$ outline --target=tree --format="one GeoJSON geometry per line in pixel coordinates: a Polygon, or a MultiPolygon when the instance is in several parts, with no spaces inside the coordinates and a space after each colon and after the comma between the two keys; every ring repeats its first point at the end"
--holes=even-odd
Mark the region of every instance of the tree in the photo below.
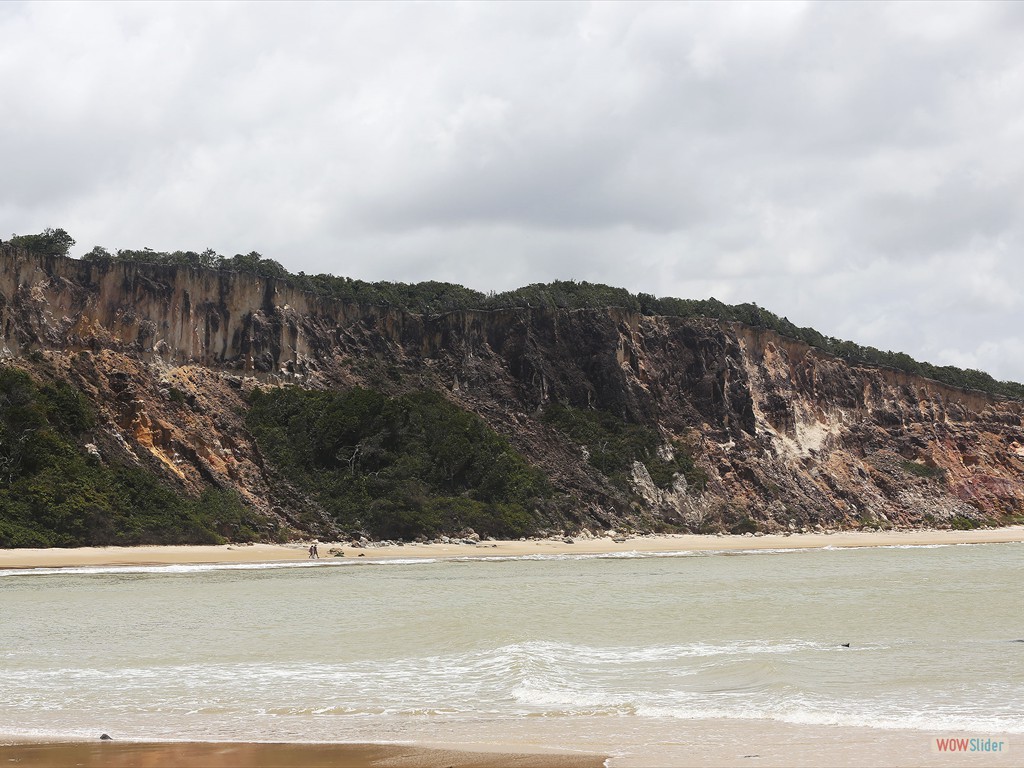
{"type": "Polygon", "coordinates": [[[114,261],[114,257],[107,249],[97,245],[93,247],[90,251],[82,256],[81,260],[85,262],[101,264],[109,264],[114,261]]]}
{"type": "Polygon", "coordinates": [[[42,233],[31,235],[13,235],[10,241],[12,245],[25,248],[30,251],[44,255],[67,256],[70,249],[76,242],[63,228],[46,228],[42,233]]]}
{"type": "Polygon", "coordinates": [[[253,274],[263,277],[272,278],[289,278],[289,272],[277,261],[263,258],[258,252],[252,251],[247,254],[237,254],[230,259],[221,259],[219,266],[222,269],[253,274]]]}

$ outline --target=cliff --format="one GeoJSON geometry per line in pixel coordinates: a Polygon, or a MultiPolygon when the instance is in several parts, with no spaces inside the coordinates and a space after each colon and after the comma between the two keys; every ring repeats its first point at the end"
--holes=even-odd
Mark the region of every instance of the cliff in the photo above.
{"type": "Polygon", "coordinates": [[[254,388],[344,389],[360,385],[395,395],[423,388],[440,392],[454,404],[481,417],[548,477],[561,502],[542,514],[549,529],[631,527],[639,529],[744,530],[1005,523],[1024,516],[1024,404],[876,367],[852,365],[774,332],[718,321],[644,316],[613,308],[601,310],[510,309],[423,316],[387,307],[330,301],[254,275],[126,263],[98,264],[31,254],[0,245],[0,329],[3,361],[43,380],[67,381],[86,395],[100,417],[91,439],[103,461],[143,466],[187,494],[212,486],[236,490],[256,509],[298,529],[329,536],[333,522],[266,459],[246,427],[247,394],[254,388]],[[655,485],[645,464],[635,461],[625,486],[587,461],[590,452],[544,417],[555,404],[610,414],[657,431],[663,457],[684,450],[702,476],[701,488],[678,474],[668,488],[655,485]]]}

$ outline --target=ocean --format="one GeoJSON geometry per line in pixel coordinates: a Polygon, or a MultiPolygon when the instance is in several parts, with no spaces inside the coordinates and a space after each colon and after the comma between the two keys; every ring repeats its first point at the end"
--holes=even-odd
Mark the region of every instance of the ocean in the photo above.
{"type": "Polygon", "coordinates": [[[643,756],[685,750],[695,724],[829,726],[904,733],[908,739],[955,732],[1011,736],[1024,731],[1024,544],[988,544],[872,548],[523,557],[492,559],[358,561],[350,558],[261,565],[210,565],[0,570],[0,739],[87,738],[106,732],[119,739],[344,742],[408,742],[577,749],[614,755],[610,765],[643,764],[643,756]]]}

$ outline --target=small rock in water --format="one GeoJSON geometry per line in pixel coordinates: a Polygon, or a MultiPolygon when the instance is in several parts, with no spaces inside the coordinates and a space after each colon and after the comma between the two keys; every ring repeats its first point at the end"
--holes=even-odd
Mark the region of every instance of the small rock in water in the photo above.
{"type": "Polygon", "coordinates": [[[105,733],[103,733],[100,737],[99,736],[100,740],[112,740],[111,736],[105,733]]]}

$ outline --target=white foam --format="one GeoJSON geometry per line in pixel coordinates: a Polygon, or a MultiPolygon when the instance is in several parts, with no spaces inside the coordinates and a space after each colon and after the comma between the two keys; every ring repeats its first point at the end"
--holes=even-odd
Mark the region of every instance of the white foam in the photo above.
{"type": "Polygon", "coordinates": [[[284,561],[253,563],[212,563],[190,564],[81,566],[36,568],[0,569],[0,577],[28,576],[73,575],[149,574],[165,575],[186,574],[219,571],[251,571],[278,570],[302,568],[321,568],[367,566],[423,565],[440,562],[438,558],[412,558],[337,559],[314,561],[284,561]]]}
{"type": "Polygon", "coordinates": [[[217,571],[252,571],[332,567],[421,565],[450,562],[483,562],[621,560],[662,558],[720,557],[792,554],[809,554],[817,552],[844,552],[883,549],[932,549],[969,546],[986,546],[982,543],[941,544],[896,544],[867,547],[845,547],[829,544],[822,547],[760,548],[725,550],[684,549],[680,550],[654,551],[633,550],[617,552],[591,553],[538,553],[515,555],[468,554],[455,556],[403,558],[341,558],[310,561],[284,561],[253,563],[213,563],[157,565],[120,565],[18,568],[0,569],[0,577],[66,575],[86,575],[141,574],[172,575],[217,571]]]}

